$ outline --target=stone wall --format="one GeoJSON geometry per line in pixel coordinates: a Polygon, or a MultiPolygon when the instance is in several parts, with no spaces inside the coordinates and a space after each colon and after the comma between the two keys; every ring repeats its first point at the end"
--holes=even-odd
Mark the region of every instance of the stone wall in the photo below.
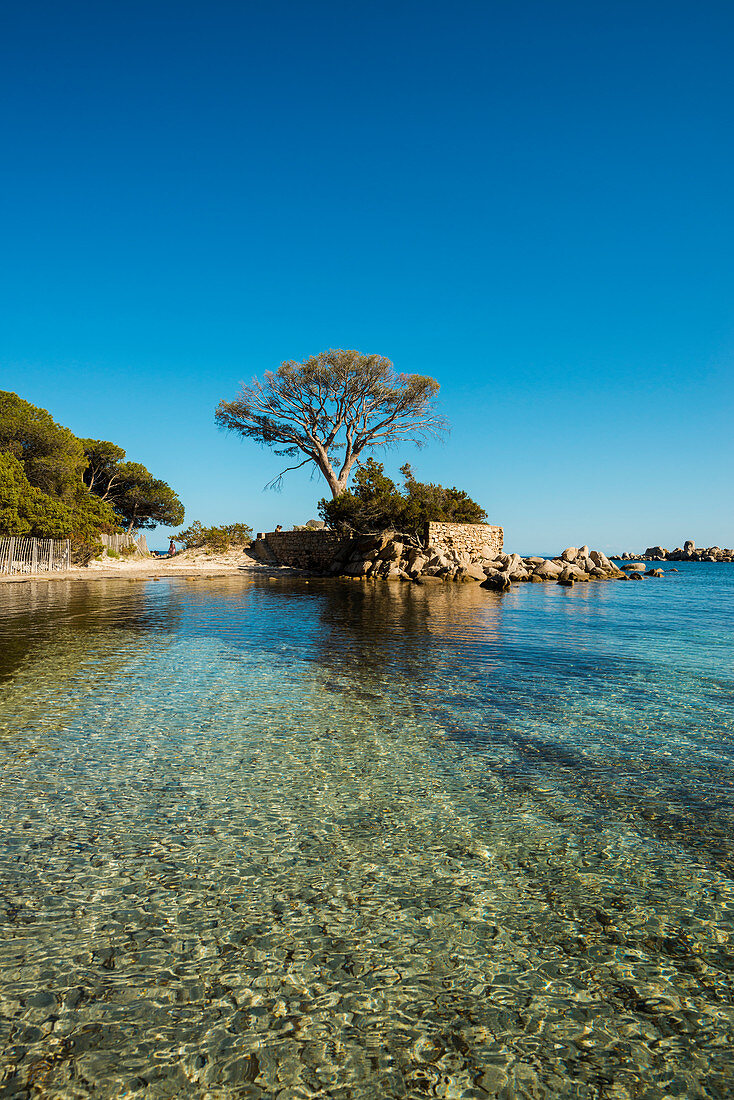
{"type": "Polygon", "coordinates": [[[502,551],[504,534],[502,527],[485,524],[463,524],[430,522],[427,526],[427,544],[445,550],[454,550],[460,553],[467,553],[473,556],[491,556],[502,551]],[[487,553],[483,548],[488,548],[491,553],[487,553]]]}
{"type": "Polygon", "coordinates": [[[315,571],[325,571],[333,560],[337,550],[343,541],[342,537],[330,531],[318,529],[314,530],[267,532],[253,544],[250,551],[255,556],[267,557],[267,553],[260,555],[258,549],[268,550],[277,564],[315,571]],[[258,543],[265,543],[264,547],[258,547],[258,543]]]}
{"type": "MultiPolygon", "coordinates": [[[[260,534],[250,548],[250,552],[254,557],[263,562],[316,571],[327,571],[339,549],[345,545],[345,538],[327,530],[326,529],[271,532],[260,534]]],[[[503,549],[503,529],[497,526],[476,524],[428,523],[426,533],[427,545],[444,550],[452,550],[475,557],[484,556],[492,557],[503,549]]]]}

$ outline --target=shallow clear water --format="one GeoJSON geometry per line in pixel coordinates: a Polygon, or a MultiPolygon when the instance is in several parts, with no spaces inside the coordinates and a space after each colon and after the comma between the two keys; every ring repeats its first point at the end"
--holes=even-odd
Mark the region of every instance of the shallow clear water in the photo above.
{"type": "Polygon", "coordinates": [[[251,578],[141,582],[38,583],[0,587],[0,882],[2,1097],[449,1097],[608,1098],[728,1097],[734,1089],[734,800],[734,566],[694,564],[661,580],[576,586],[523,585],[502,596],[466,584],[429,589],[403,585],[251,578]]]}

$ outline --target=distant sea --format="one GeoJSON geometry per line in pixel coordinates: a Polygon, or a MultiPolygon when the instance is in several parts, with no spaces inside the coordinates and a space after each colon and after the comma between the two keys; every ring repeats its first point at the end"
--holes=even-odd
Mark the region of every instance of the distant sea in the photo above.
{"type": "Polygon", "coordinates": [[[734,1058],[734,564],[682,564],[659,580],[515,586],[505,595],[462,584],[428,588],[400,584],[264,577],[7,585],[0,588],[0,886],[3,1097],[415,1097],[642,1098],[731,1096],[734,1058]]]}

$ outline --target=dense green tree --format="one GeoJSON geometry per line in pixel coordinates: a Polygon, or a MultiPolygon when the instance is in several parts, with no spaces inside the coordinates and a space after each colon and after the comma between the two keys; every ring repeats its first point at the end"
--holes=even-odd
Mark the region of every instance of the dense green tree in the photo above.
{"type": "Polygon", "coordinates": [[[0,451],[12,453],[22,464],[25,474],[30,484],[66,503],[73,503],[77,495],[87,461],[82,443],[70,430],[57,424],[46,410],[33,406],[10,391],[0,391],[0,451]]]}
{"type": "Polygon", "coordinates": [[[68,537],[71,519],[71,510],[60,501],[56,501],[29,482],[21,462],[10,451],[0,452],[0,534],[11,536],[68,537]]]}
{"type": "Polygon", "coordinates": [[[11,534],[92,540],[101,532],[119,530],[121,521],[128,527],[154,527],[158,522],[176,526],[184,520],[184,510],[174,491],[164,482],[154,478],[143,465],[123,461],[126,451],[110,441],[76,438],[70,430],[57,424],[46,410],[34,406],[12,393],[0,390],[0,534],[11,534]]]}
{"type": "Polygon", "coordinates": [[[361,354],[352,350],[331,349],[300,362],[286,361],[274,372],[265,372],[263,383],[256,380],[231,402],[221,401],[214,415],[219,426],[273,448],[277,455],[293,457],[303,454],[305,459],[281,472],[270,484],[279,484],[284,472],[310,463],[321,472],[335,498],[346,490],[351,470],[364,452],[409,441],[419,444],[446,428],[433,403],[440,384],[428,376],[396,373],[392,363],[382,356],[361,354]]]}
{"type": "Polygon", "coordinates": [[[71,506],[30,484],[22,464],[11,452],[1,452],[0,457],[0,535],[29,536],[43,538],[61,538],[88,539],[103,530],[111,531],[118,528],[116,517],[108,504],[86,493],[71,506]]]}
{"type": "Polygon", "coordinates": [[[125,450],[112,442],[100,440],[81,439],[87,461],[87,466],[83,473],[83,480],[88,489],[103,500],[108,498],[113,488],[120,476],[120,465],[126,456],[125,450]]]}
{"type": "Polygon", "coordinates": [[[126,462],[119,465],[119,474],[109,494],[109,500],[120,520],[129,530],[155,527],[160,524],[176,526],[182,523],[185,515],[184,508],[174,491],[167,483],[154,477],[141,463],[126,462]]]}
{"type": "Polygon", "coordinates": [[[353,488],[331,500],[323,499],[319,502],[319,512],[330,528],[343,531],[362,532],[374,532],[391,529],[418,535],[422,532],[427,522],[481,523],[486,520],[486,512],[462,490],[417,482],[408,463],[401,468],[404,479],[404,492],[384,473],[384,466],[370,457],[356,472],[353,488]]]}
{"type": "Polygon", "coordinates": [[[394,482],[384,472],[384,466],[371,457],[356,470],[352,489],[343,492],[331,500],[324,498],[319,502],[319,513],[331,528],[339,530],[377,531],[395,527],[402,512],[405,501],[394,482]]]}
{"type": "Polygon", "coordinates": [[[420,483],[415,479],[410,465],[406,463],[400,468],[404,478],[405,500],[402,522],[406,529],[417,530],[427,522],[480,523],[485,522],[487,518],[485,510],[462,490],[431,483],[420,483]]]}

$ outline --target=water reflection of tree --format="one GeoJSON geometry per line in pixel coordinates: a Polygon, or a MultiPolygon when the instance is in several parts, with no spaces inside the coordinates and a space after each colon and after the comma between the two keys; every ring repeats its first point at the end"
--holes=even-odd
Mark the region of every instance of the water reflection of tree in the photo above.
{"type": "Polygon", "coordinates": [[[116,580],[96,580],[87,582],[73,581],[35,582],[7,585],[0,594],[0,682],[12,678],[23,665],[36,656],[48,656],[52,650],[66,651],[78,657],[104,635],[109,635],[114,647],[115,635],[148,633],[152,629],[172,630],[182,613],[177,601],[166,598],[167,593],[161,591],[162,598],[151,601],[149,587],[140,583],[122,583],[116,580]]]}
{"type": "Polygon", "coordinates": [[[323,584],[319,617],[322,627],[316,642],[319,662],[325,669],[347,675],[363,682],[383,683],[387,676],[408,682],[425,681],[428,670],[438,675],[446,662],[468,655],[472,645],[479,644],[485,647],[501,635],[503,597],[471,585],[416,586],[391,582],[333,582],[323,584]]]}

